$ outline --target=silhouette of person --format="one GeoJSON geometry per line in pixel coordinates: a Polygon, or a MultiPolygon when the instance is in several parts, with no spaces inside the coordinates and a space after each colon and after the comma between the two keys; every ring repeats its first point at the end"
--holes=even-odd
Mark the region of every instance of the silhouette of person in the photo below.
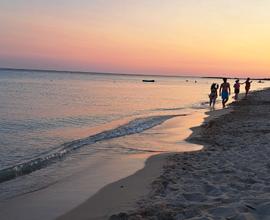
{"type": "Polygon", "coordinates": [[[235,82],[234,86],[234,90],[235,96],[234,95],[235,100],[238,100],[238,96],[240,92],[240,83],[238,78],[235,82]]]}
{"type": "Polygon", "coordinates": [[[216,99],[218,95],[217,90],[218,92],[219,85],[215,83],[212,83],[211,88],[210,86],[210,90],[209,99],[210,99],[209,104],[211,108],[211,105],[214,109],[215,105],[216,99]]]}
{"type": "Polygon", "coordinates": [[[219,94],[222,98],[222,103],[224,109],[225,107],[225,106],[229,98],[229,97],[231,90],[230,85],[227,81],[227,78],[223,78],[223,82],[220,87],[219,92],[219,94]]]}
{"type": "Polygon", "coordinates": [[[250,78],[247,78],[246,82],[245,80],[245,88],[246,94],[245,92],[245,97],[247,97],[248,93],[249,92],[252,81],[250,81],[250,78]]]}

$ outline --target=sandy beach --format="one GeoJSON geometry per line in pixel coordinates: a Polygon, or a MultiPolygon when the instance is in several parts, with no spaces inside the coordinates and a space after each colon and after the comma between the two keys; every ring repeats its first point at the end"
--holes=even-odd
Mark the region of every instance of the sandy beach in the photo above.
{"type": "Polygon", "coordinates": [[[138,208],[130,213],[111,217],[118,220],[120,216],[130,219],[226,219],[270,219],[270,180],[269,175],[270,169],[269,158],[270,154],[269,141],[269,128],[270,90],[266,90],[252,93],[247,99],[231,104],[232,112],[213,119],[210,116],[202,126],[193,128],[193,133],[188,139],[189,142],[204,144],[204,149],[200,151],[170,155],[164,165],[162,175],[152,183],[152,190],[145,198],[138,203],[138,208]]]}
{"type": "Polygon", "coordinates": [[[193,128],[193,132],[188,141],[194,143],[203,144],[204,148],[199,151],[155,156],[148,160],[146,167],[130,177],[107,186],[88,201],[60,219],[106,219],[109,215],[92,215],[96,213],[90,211],[92,207],[96,207],[96,211],[104,214],[104,210],[111,210],[107,213],[119,213],[111,215],[110,219],[220,219],[270,219],[270,180],[269,176],[270,166],[268,159],[270,155],[269,142],[269,126],[270,90],[265,90],[252,93],[248,98],[232,104],[229,109],[212,111],[201,126],[193,128]],[[119,193],[127,183],[132,183],[132,187],[126,187],[131,192],[119,193]],[[147,186],[151,181],[151,187],[147,186]],[[145,179],[149,173],[150,177],[145,179]]]}
{"type": "Polygon", "coordinates": [[[137,172],[133,175],[108,185],[102,189],[96,194],[81,205],[70,212],[58,218],[58,220],[87,219],[107,219],[114,213],[123,212],[127,212],[135,207],[138,199],[142,197],[149,192],[149,189],[152,182],[161,175],[161,171],[166,158],[167,158],[167,154],[162,154],[151,157],[146,163],[145,168],[137,172]]]}

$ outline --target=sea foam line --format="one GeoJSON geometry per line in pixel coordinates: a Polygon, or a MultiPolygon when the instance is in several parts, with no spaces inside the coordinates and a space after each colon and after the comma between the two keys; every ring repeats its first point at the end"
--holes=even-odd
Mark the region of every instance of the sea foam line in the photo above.
{"type": "Polygon", "coordinates": [[[162,123],[171,118],[179,116],[185,116],[185,114],[177,115],[171,115],[153,116],[142,118],[138,118],[118,127],[114,129],[104,131],[100,133],[90,136],[86,138],[76,140],[62,144],[59,148],[53,150],[40,155],[38,157],[26,162],[19,164],[0,170],[0,183],[13,179],[19,176],[22,176],[43,168],[58,160],[59,160],[71,152],[77,149],[102,141],[111,139],[142,132],[146,130],[154,127],[162,123]]]}

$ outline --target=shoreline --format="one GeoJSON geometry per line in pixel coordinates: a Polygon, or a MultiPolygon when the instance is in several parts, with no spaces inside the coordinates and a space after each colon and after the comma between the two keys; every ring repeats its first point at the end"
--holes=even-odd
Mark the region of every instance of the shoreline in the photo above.
{"type": "Polygon", "coordinates": [[[270,154],[269,144],[270,138],[270,133],[268,120],[270,107],[270,88],[264,90],[252,92],[248,98],[231,104],[233,110],[228,114],[223,114],[217,117],[213,117],[213,113],[208,117],[202,125],[192,128],[193,134],[186,139],[192,143],[203,144],[204,148],[200,151],[194,152],[177,153],[169,155],[163,167],[162,173],[151,185],[151,192],[139,201],[132,211],[111,216],[111,219],[135,219],[139,220],[144,219],[190,219],[194,220],[211,219],[230,219],[234,220],[251,219],[258,219],[263,220],[269,219],[270,213],[270,178],[268,177],[270,172],[270,164],[268,161],[270,154]]]}
{"type": "MultiPolygon", "coordinates": [[[[211,111],[208,117],[204,118],[203,123],[196,123],[193,115],[193,126],[189,126],[192,130],[191,135],[184,135],[184,137],[190,136],[186,140],[189,144],[204,145],[203,149],[190,152],[175,152],[150,156],[146,161],[144,168],[140,169],[130,176],[124,178],[110,184],[106,185],[80,205],[56,219],[110,219],[141,219],[164,218],[175,218],[175,211],[170,206],[175,206],[174,202],[183,208],[185,213],[190,213],[190,210],[185,210],[191,203],[191,206],[198,202],[203,204],[205,198],[199,193],[195,195],[185,195],[180,202],[178,198],[173,198],[181,187],[180,185],[174,186],[177,182],[179,177],[184,174],[175,172],[179,170],[194,171],[193,168],[198,168],[201,162],[206,161],[208,156],[216,150],[210,150],[206,148],[211,142],[204,137],[204,131],[211,129],[216,125],[216,121],[222,120],[232,114],[235,114],[232,108],[211,111]],[[103,210],[107,210],[105,214],[103,210]]],[[[193,187],[193,183],[199,175],[195,171],[195,179],[187,176],[188,184],[184,182],[184,186],[193,187]]],[[[248,103],[250,99],[231,104],[235,107],[239,107],[243,102],[248,103]]],[[[252,97],[258,93],[268,92],[267,90],[252,93],[252,97]]],[[[188,214],[184,214],[184,217],[176,217],[180,219],[187,219],[188,214]]],[[[177,120],[168,123],[174,124],[179,122],[177,120]]],[[[178,138],[182,131],[177,130],[178,138]]],[[[166,125],[170,132],[171,125],[166,125]]],[[[188,125],[184,123],[184,128],[188,125]]],[[[182,177],[185,181],[186,176],[182,177]]],[[[218,135],[217,131],[214,135],[218,135]]],[[[176,210],[180,213],[182,211],[176,210]]],[[[252,208],[253,206],[248,204],[252,208]]],[[[220,147],[219,145],[214,145],[220,147]]]]}
{"type": "MultiPolygon", "coordinates": [[[[157,156],[146,165],[154,165],[147,171],[141,171],[145,164],[145,161],[153,155],[163,152],[188,151],[198,150],[201,146],[186,143],[184,140],[192,132],[188,128],[192,127],[203,121],[204,114],[205,110],[200,109],[195,111],[191,114],[183,117],[176,117],[166,121],[160,125],[148,130],[144,133],[115,139],[101,143],[104,147],[112,145],[117,145],[123,142],[130,147],[148,149],[148,145],[158,151],[156,152],[145,152],[137,154],[125,155],[116,154],[109,157],[105,155],[101,155],[97,158],[88,162],[85,159],[77,172],[48,187],[29,193],[0,202],[0,212],[3,219],[48,219],[55,219],[75,210],[87,201],[100,192],[103,188],[107,188],[108,184],[113,183],[122,179],[128,177],[138,171],[137,178],[133,178],[129,186],[133,184],[134,188],[127,187],[128,192],[122,195],[123,204],[128,202],[131,205],[122,207],[119,201],[119,195],[114,194],[117,199],[111,200],[115,208],[107,206],[106,209],[110,211],[103,219],[107,219],[113,214],[118,213],[119,210],[132,210],[136,203],[137,198],[141,198],[149,192],[152,181],[159,176],[162,169],[163,162],[161,162],[162,156],[157,156]],[[89,170],[95,167],[99,169],[89,170]],[[132,197],[134,202],[131,204],[132,197]],[[141,185],[140,189],[137,184],[141,185]],[[156,138],[152,138],[154,134],[156,138]]],[[[98,202],[91,203],[104,208],[104,203],[101,198],[98,202]]],[[[88,205],[86,210],[90,211],[88,205]]],[[[113,192],[114,188],[110,187],[113,192]]]]}
{"type": "MultiPolygon", "coordinates": [[[[146,159],[143,167],[134,173],[119,180],[111,183],[105,186],[87,200],[73,209],[62,215],[57,218],[58,220],[67,219],[109,219],[111,216],[120,212],[128,212],[136,207],[138,201],[150,192],[152,182],[161,175],[163,165],[166,163],[167,157],[175,153],[173,150],[172,152],[158,153],[150,155],[146,159]]],[[[195,144],[188,143],[184,140],[193,132],[189,128],[198,124],[198,120],[202,124],[205,111],[199,111],[193,114],[192,118],[188,117],[184,119],[181,117],[177,117],[167,121],[159,127],[156,128],[149,133],[152,133],[166,131],[166,136],[169,142],[167,144],[171,142],[178,142],[178,150],[184,152],[201,150],[202,146],[195,144]]]]}
{"type": "MultiPolygon", "coordinates": [[[[177,154],[186,154],[188,151],[183,152],[179,152],[161,153],[151,156],[146,159],[144,167],[133,174],[117,181],[109,184],[105,186],[87,200],[72,210],[58,217],[57,220],[70,220],[75,219],[82,220],[86,219],[91,220],[103,220],[111,218],[114,219],[124,219],[129,215],[126,213],[131,213],[145,197],[151,192],[152,182],[159,178],[163,171],[164,166],[168,161],[168,157],[177,154]],[[122,190],[126,184],[126,188],[129,192],[122,190]],[[115,196],[121,196],[114,200],[112,199],[117,197],[115,196]],[[105,214],[103,210],[107,210],[105,214]]],[[[203,114],[207,115],[202,120],[201,124],[197,125],[194,127],[190,127],[191,134],[185,139],[188,145],[194,145],[202,146],[202,143],[189,141],[189,137],[196,135],[196,131],[193,129],[201,126],[209,120],[214,119],[231,112],[231,108],[227,108],[225,109],[220,109],[212,111],[207,111],[203,114]]],[[[203,150],[203,148],[196,150],[192,150],[193,153],[203,150]]],[[[131,217],[135,217],[133,213],[131,217]]]]}
{"type": "MultiPolygon", "coordinates": [[[[268,111],[270,107],[270,89],[252,92],[247,99],[232,103],[230,108],[208,112],[208,116],[201,125],[191,128],[192,134],[185,140],[191,143],[203,144],[203,149],[191,152],[160,154],[149,158],[144,168],[130,176],[106,186],[86,202],[57,219],[62,220],[68,219],[109,219],[113,220],[128,219],[136,220],[149,219],[229,219],[267,219],[270,214],[270,180],[267,176],[270,171],[270,164],[266,162],[270,155],[270,150],[266,149],[268,142],[261,137],[270,133],[265,124],[268,111]],[[129,188],[133,197],[127,194],[119,197],[112,197],[110,201],[106,199],[113,195],[120,195],[121,185],[133,183],[133,188],[129,188]],[[138,181],[144,180],[145,175],[141,174],[147,174],[148,180],[143,182],[142,188],[136,188],[138,181]],[[91,206],[96,211],[104,214],[98,216],[91,212],[91,206]],[[250,136],[257,128],[265,128],[257,130],[256,134],[257,140],[250,136]],[[153,170],[155,175],[148,175],[146,170],[153,170]],[[102,212],[104,207],[110,210],[106,213],[102,212]],[[102,203],[107,200],[107,205],[102,203]],[[252,123],[257,123],[255,127],[252,123]]],[[[270,141],[270,135],[266,136],[270,141]]]]}

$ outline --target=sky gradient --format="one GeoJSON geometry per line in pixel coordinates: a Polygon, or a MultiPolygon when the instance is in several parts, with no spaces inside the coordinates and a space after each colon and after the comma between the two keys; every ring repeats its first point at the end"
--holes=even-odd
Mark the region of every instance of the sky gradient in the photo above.
{"type": "Polygon", "coordinates": [[[270,77],[270,0],[264,0],[172,0],[168,1],[156,0],[58,0],[51,1],[38,0],[0,0],[0,67],[31,68],[128,73],[175,75],[215,75],[265,77],[270,77]]]}

